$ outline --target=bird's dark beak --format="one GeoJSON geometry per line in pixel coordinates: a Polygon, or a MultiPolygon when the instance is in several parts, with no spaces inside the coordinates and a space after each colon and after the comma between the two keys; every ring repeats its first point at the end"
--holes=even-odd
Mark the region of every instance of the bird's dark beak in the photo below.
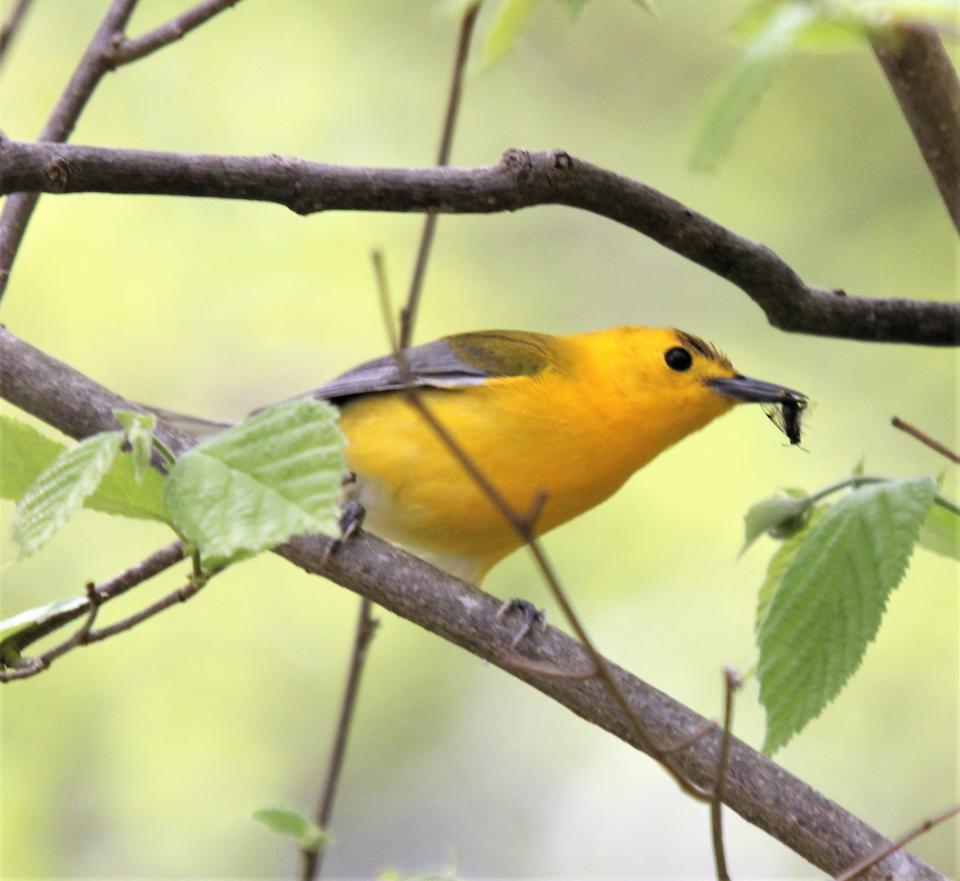
{"type": "Polygon", "coordinates": [[[808,398],[801,393],[779,385],[740,375],[731,377],[714,378],[706,380],[707,386],[718,393],[732,397],[744,402],[782,404],[791,404],[802,409],[808,398]]]}

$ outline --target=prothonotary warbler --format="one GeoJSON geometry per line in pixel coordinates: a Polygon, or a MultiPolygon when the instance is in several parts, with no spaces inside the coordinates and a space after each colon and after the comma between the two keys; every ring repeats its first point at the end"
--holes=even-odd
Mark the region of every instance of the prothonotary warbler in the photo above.
{"type": "MultiPolygon", "coordinates": [[[[738,375],[725,355],[698,337],[674,329],[631,326],[562,336],[501,330],[456,334],[406,351],[407,380],[417,387],[422,399],[517,512],[526,512],[540,495],[546,496],[535,526],[540,535],[601,503],[662,451],[743,401],[771,404],[781,407],[781,424],[794,442],[799,441],[799,415],[806,402],[805,396],[786,387],[738,375]]],[[[462,579],[479,584],[491,567],[520,546],[521,540],[403,393],[406,379],[393,355],[359,365],[310,393],[339,406],[349,466],[356,475],[355,498],[365,511],[365,523],[372,532],[401,545],[462,579]]]]}

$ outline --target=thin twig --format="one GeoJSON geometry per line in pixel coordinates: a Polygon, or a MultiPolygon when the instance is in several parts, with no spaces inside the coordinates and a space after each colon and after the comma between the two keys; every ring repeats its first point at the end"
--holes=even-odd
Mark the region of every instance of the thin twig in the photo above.
{"type": "MultiPolygon", "coordinates": [[[[107,56],[117,36],[121,34],[138,0],[113,0],[70,80],[38,137],[39,141],[63,142],[67,140],[85,106],[104,74],[111,70],[107,56]]],[[[7,199],[0,217],[0,299],[5,291],[12,265],[20,246],[23,236],[39,197],[39,193],[15,192],[7,199]]]]}
{"type": "Polygon", "coordinates": [[[116,66],[124,65],[141,58],[182,38],[188,33],[219,13],[237,4],[241,0],[206,0],[136,39],[125,38],[113,48],[112,59],[116,66]]]}
{"type": "Polygon", "coordinates": [[[144,609],[110,625],[97,630],[92,629],[101,605],[98,592],[92,584],[87,586],[88,603],[87,614],[83,624],[68,640],[33,658],[28,659],[21,665],[8,670],[0,669],[0,682],[4,682],[32,677],[49,668],[53,661],[74,649],[107,639],[132,629],[143,622],[176,604],[184,602],[196,594],[209,580],[213,573],[209,573],[199,577],[195,577],[184,586],[172,592],[144,609]]]}
{"type": "Polygon", "coordinates": [[[185,584],[144,609],[108,626],[90,633],[85,641],[85,644],[101,641],[127,631],[171,607],[184,602],[196,595],[209,581],[214,573],[209,573],[200,578],[195,578],[185,584]]]}
{"type": "MultiPolygon", "coordinates": [[[[320,536],[299,536],[274,551],[303,570],[331,580],[483,660],[499,666],[507,630],[497,618],[498,599],[443,572],[368,533],[360,532],[335,555],[325,554],[330,541],[320,536]]],[[[725,805],[826,873],[835,874],[887,842],[876,830],[735,737],[731,741],[725,805]]],[[[137,409],[135,404],[20,339],[0,325],[0,397],[78,440],[116,427],[113,409],[137,409]]],[[[579,716],[639,750],[642,743],[599,678],[576,681],[525,674],[503,665],[504,670],[579,716]]],[[[623,669],[610,665],[621,687],[661,741],[673,741],[707,724],[702,716],[623,669]]],[[[529,655],[567,669],[579,669],[588,663],[583,646],[557,629],[549,626],[527,650],[529,655]]],[[[703,786],[712,786],[716,771],[716,743],[706,736],[675,756],[682,770],[703,786]]],[[[904,872],[916,881],[946,881],[942,875],[909,853],[902,854],[904,872]]],[[[197,441],[160,421],[155,434],[178,456],[197,441]]],[[[871,881],[880,881],[886,873],[867,871],[871,881]]]]}
{"type": "Polygon", "coordinates": [[[0,669],[0,682],[5,682],[28,678],[38,674],[49,668],[53,661],[77,647],[86,643],[88,639],[99,610],[99,604],[92,584],[88,584],[86,588],[89,601],[88,610],[84,621],[71,637],[40,655],[26,660],[22,663],[10,669],[0,669]]]}
{"type": "Polygon", "coordinates": [[[705,720],[702,725],[695,729],[690,735],[679,740],[662,749],[663,753],[667,754],[681,751],[691,746],[697,742],[713,729],[718,727],[716,722],[712,720],[705,720]]]}
{"type": "Polygon", "coordinates": [[[897,851],[903,848],[911,841],[924,834],[937,825],[944,822],[960,813],[960,803],[957,803],[938,814],[926,819],[909,831],[880,850],[835,877],[835,881],[850,881],[863,873],[897,851]]]}
{"type": "MultiPolygon", "coordinates": [[[[681,789],[690,796],[702,801],[710,801],[710,793],[690,781],[678,770],[656,742],[652,740],[642,722],[618,686],[605,660],[588,635],[566,594],[530,523],[523,515],[516,512],[474,460],[428,406],[413,383],[413,378],[403,350],[396,346],[393,353],[405,385],[404,392],[409,402],[446,447],[531,552],[538,568],[566,618],[589,656],[598,676],[620,708],[642,744],[645,752],[660,763],[681,789]]],[[[383,302],[382,310],[385,315],[392,315],[389,290],[383,284],[378,292],[383,302]]],[[[396,339],[394,332],[389,331],[390,340],[396,339]]]]}
{"type": "Polygon", "coordinates": [[[26,627],[4,640],[4,646],[18,653],[31,644],[75,619],[89,612],[92,604],[102,605],[181,561],[184,557],[182,542],[176,541],[155,552],[148,557],[87,592],[87,603],[50,616],[39,623],[26,627]]]}
{"type": "MultiPolygon", "coordinates": [[[[328,830],[331,820],[336,792],[341,772],[360,682],[370,642],[376,631],[379,622],[372,617],[372,605],[368,598],[362,598],[355,633],[346,683],[337,721],[335,736],[327,764],[324,784],[316,813],[316,823],[321,829],[328,830]]],[[[319,876],[325,851],[322,844],[317,850],[302,850],[301,881],[310,881],[319,876]]]]}
{"type": "MultiPolygon", "coordinates": [[[[462,91],[463,74],[469,54],[471,37],[481,2],[474,2],[467,7],[462,17],[441,138],[436,163],[438,167],[448,166],[453,137],[462,91]]],[[[435,232],[438,216],[435,211],[427,211],[406,303],[400,314],[400,348],[407,348],[411,342],[426,269],[435,232]]]]}
{"type": "Polygon", "coordinates": [[[533,661],[514,652],[503,652],[498,658],[498,664],[515,672],[529,673],[539,676],[561,679],[576,680],[594,679],[598,676],[597,670],[591,667],[575,670],[567,670],[556,665],[537,661],[533,661]]]}
{"type": "MultiPolygon", "coordinates": [[[[143,57],[191,30],[231,4],[209,0],[137,40],[127,41],[123,33],[137,0],[113,0],[107,12],[39,136],[37,141],[60,143],[67,141],[81,114],[104,75],[117,67],[143,57]],[[120,58],[116,52],[126,49],[126,55],[120,58]]],[[[39,197],[39,192],[17,191],[7,199],[0,217],[0,300],[6,290],[13,264],[39,197]]],[[[47,172],[55,177],[63,173],[62,167],[52,164],[47,172]]]]}
{"type": "Polygon", "coordinates": [[[895,428],[902,430],[930,448],[946,457],[956,464],[960,464],[960,454],[938,441],[937,441],[919,429],[896,416],[892,418],[891,423],[895,428]]]}
{"type": "Polygon", "coordinates": [[[876,33],[872,38],[875,55],[887,78],[956,228],[960,233],[960,79],[938,33],[934,29],[904,23],[876,33]]]}
{"type": "Polygon", "coordinates": [[[0,30],[0,64],[4,61],[8,50],[22,23],[24,16],[33,0],[17,0],[11,12],[0,30]]]}
{"type": "Polygon", "coordinates": [[[771,324],[785,331],[869,341],[940,345],[960,345],[960,303],[846,295],[841,291],[810,286],[769,247],[741,236],[653,188],[559,151],[508,151],[497,165],[478,168],[388,169],[329,165],[276,156],[240,157],[165,153],[0,140],[0,194],[23,190],[63,193],[92,192],[194,196],[275,202],[302,214],[328,210],[461,213],[493,213],[558,203],[597,214],[634,229],[739,287],[762,309],[771,324]]]}
{"type": "Polygon", "coordinates": [[[735,670],[727,666],[724,671],[724,725],[717,764],[716,779],[712,792],[710,804],[711,824],[711,833],[716,873],[718,881],[731,881],[726,862],[722,825],[722,809],[732,733],[734,694],[741,684],[741,679],[735,670]]]}

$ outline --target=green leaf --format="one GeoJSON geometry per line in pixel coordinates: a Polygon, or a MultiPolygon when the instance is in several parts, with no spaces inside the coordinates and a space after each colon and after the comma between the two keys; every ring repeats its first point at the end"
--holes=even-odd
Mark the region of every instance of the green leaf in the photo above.
{"type": "Polygon", "coordinates": [[[204,566],[209,568],[273,547],[302,532],[334,532],[345,465],[344,442],[336,423],[338,412],[328,402],[303,397],[263,411],[190,450],[177,461],[166,480],[165,500],[178,533],[200,551],[204,566]]]}
{"type": "Polygon", "coordinates": [[[503,0],[497,11],[486,38],[483,51],[483,66],[491,67],[503,58],[526,27],[539,0],[503,0]]]}
{"type": "Polygon", "coordinates": [[[59,618],[66,620],[73,618],[76,610],[88,606],[89,600],[85,597],[75,597],[55,601],[23,611],[0,622],[0,666],[11,666],[18,655],[13,643],[16,636],[25,630],[32,629],[38,625],[42,625],[59,618]]]}
{"type": "Polygon", "coordinates": [[[721,87],[709,106],[695,141],[690,162],[692,167],[702,170],[712,170],[728,151],[734,136],[749,112],[754,106],[803,28],[807,27],[818,12],[812,4],[800,1],[774,5],[745,50],[734,72],[721,87]]]}
{"type": "Polygon", "coordinates": [[[807,532],[793,556],[787,563],[760,622],[758,631],[760,699],[766,710],[767,728],[764,752],[771,753],[788,742],[833,699],[860,664],[867,646],[876,635],[890,592],[900,582],[923,523],[933,503],[937,485],[928,477],[882,482],[856,488],[827,510],[807,532]]]}
{"type": "Polygon", "coordinates": [[[0,497],[15,501],[22,497],[40,474],[67,448],[24,422],[0,413],[0,497]]]}
{"type": "Polygon", "coordinates": [[[31,554],[41,547],[75,514],[82,508],[85,500],[96,488],[119,453],[123,440],[122,432],[107,432],[92,436],[74,447],[65,449],[33,483],[18,503],[13,524],[12,537],[19,547],[22,557],[31,554]]]}
{"type": "Polygon", "coordinates": [[[156,416],[151,413],[145,413],[118,409],[113,411],[113,415],[126,430],[126,440],[130,445],[134,468],[134,477],[137,483],[141,482],[150,469],[153,446],[153,433],[156,423],[156,416]]]}
{"type": "MultiPolygon", "coordinates": [[[[0,414],[0,457],[2,464],[0,471],[0,498],[16,501],[22,498],[32,484],[68,447],[50,438],[26,423],[0,414]]],[[[135,483],[132,457],[123,454],[116,459],[96,490],[83,501],[85,507],[106,513],[140,519],[169,520],[163,500],[163,476],[151,468],[140,484],[135,483]]]]}
{"type": "Polygon", "coordinates": [[[920,532],[919,541],[920,545],[928,550],[953,559],[960,559],[960,515],[938,504],[934,504],[927,515],[920,532]]]}
{"type": "Polygon", "coordinates": [[[770,559],[765,577],[758,592],[758,600],[755,621],[755,633],[760,633],[760,628],[770,603],[787,566],[792,560],[814,525],[830,506],[826,503],[812,508],[804,526],[784,541],[770,559]]]}
{"type": "Polygon", "coordinates": [[[324,830],[297,811],[292,809],[276,808],[267,808],[258,810],[252,814],[252,819],[263,824],[271,831],[276,834],[292,838],[301,850],[315,851],[330,842],[330,835],[324,830]]]}
{"type": "Polygon", "coordinates": [[[170,523],[171,519],[163,499],[165,476],[152,468],[146,472],[140,482],[136,481],[134,460],[130,454],[121,454],[115,461],[95,491],[85,502],[85,507],[105,513],[137,519],[147,519],[170,523]]]}
{"type": "Polygon", "coordinates": [[[744,520],[745,540],[740,552],[741,556],[757,538],[765,532],[780,531],[775,537],[788,537],[803,526],[806,518],[804,516],[810,507],[811,501],[805,494],[799,496],[790,494],[770,497],[755,504],[747,511],[744,520]]]}

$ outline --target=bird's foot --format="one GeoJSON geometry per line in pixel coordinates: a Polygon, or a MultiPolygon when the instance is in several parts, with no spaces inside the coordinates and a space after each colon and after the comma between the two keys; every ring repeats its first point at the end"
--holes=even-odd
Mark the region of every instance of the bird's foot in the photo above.
{"type": "Polygon", "coordinates": [[[499,608],[496,616],[498,620],[502,620],[506,615],[515,610],[520,612],[522,616],[522,624],[510,644],[510,648],[514,649],[522,640],[530,634],[534,626],[539,625],[541,631],[545,631],[547,626],[546,613],[544,609],[539,609],[527,600],[513,598],[506,601],[499,608]]]}
{"type": "Polygon", "coordinates": [[[329,560],[340,548],[346,542],[362,527],[365,518],[366,512],[362,504],[355,499],[349,498],[342,504],[339,520],[340,536],[329,543],[322,557],[322,564],[325,565],[329,560]]]}

